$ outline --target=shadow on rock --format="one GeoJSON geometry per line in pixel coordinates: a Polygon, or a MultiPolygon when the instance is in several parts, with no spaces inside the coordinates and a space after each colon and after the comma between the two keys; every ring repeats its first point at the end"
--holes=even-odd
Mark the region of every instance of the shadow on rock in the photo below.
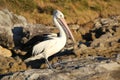
{"type": "Polygon", "coordinates": [[[12,30],[13,35],[13,39],[15,46],[15,47],[20,46],[22,46],[23,42],[22,44],[22,38],[24,37],[29,38],[29,32],[25,32],[22,26],[18,26],[20,27],[14,27],[12,30]]]}
{"type": "Polygon", "coordinates": [[[37,69],[41,68],[42,64],[46,63],[45,62],[45,59],[39,59],[41,60],[37,60],[31,61],[26,63],[27,66],[33,69],[37,69]]]}

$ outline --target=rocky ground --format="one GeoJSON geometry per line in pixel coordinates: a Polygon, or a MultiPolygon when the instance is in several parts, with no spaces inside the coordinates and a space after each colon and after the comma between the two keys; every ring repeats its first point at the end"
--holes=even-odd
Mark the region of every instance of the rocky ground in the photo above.
{"type": "Polygon", "coordinates": [[[60,64],[58,63],[59,64],[54,64],[54,66],[59,66],[57,65],[61,66],[61,69],[57,69],[53,70],[49,69],[35,69],[25,70],[14,73],[7,74],[6,76],[1,78],[1,80],[119,80],[120,78],[120,64],[114,61],[113,61],[110,59],[102,57],[90,57],[88,58],[81,59],[77,60],[79,59],[75,59],[64,61],[63,60],[60,64]]]}
{"type": "Polygon", "coordinates": [[[74,35],[76,40],[76,43],[73,47],[70,40],[68,40],[67,44],[63,50],[57,54],[50,57],[49,60],[55,69],[54,71],[50,70],[51,69],[46,69],[47,67],[45,63],[45,60],[38,60],[27,63],[24,62],[24,58],[25,59],[31,56],[31,52],[33,44],[37,44],[34,42],[39,42],[40,39],[39,36],[44,33],[58,32],[58,31],[55,27],[40,25],[42,24],[29,24],[25,18],[12,13],[7,10],[4,10],[0,11],[0,63],[0,79],[5,80],[62,80],[60,79],[67,80],[118,80],[120,79],[119,75],[120,71],[120,16],[113,16],[106,18],[101,18],[95,19],[95,20],[85,24],[78,26],[80,25],[70,25],[70,27],[74,35]]]}

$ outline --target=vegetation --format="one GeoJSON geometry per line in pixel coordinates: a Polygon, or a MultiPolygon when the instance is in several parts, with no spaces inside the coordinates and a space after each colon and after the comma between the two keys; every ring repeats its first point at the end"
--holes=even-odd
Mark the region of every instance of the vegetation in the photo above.
{"type": "Polygon", "coordinates": [[[28,20],[29,22],[36,23],[40,23],[48,25],[51,25],[52,23],[52,18],[51,13],[52,15],[53,10],[58,9],[62,11],[65,15],[68,23],[71,24],[82,24],[94,19],[97,17],[105,17],[113,15],[120,15],[120,10],[119,3],[120,5],[120,0],[0,0],[0,9],[7,8],[11,11],[12,11],[17,14],[19,14],[25,16],[28,20]]]}

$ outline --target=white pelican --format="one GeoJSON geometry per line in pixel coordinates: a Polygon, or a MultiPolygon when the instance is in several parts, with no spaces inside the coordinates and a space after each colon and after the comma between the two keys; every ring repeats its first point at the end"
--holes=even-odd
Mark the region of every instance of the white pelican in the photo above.
{"type": "Polygon", "coordinates": [[[33,47],[32,56],[33,54],[33,56],[25,60],[25,62],[27,62],[38,59],[45,58],[47,63],[51,69],[51,66],[48,61],[48,57],[52,56],[53,55],[58,52],[65,46],[67,38],[66,36],[67,34],[69,38],[70,38],[75,42],[74,38],[69,28],[68,27],[68,26],[64,18],[64,17],[63,13],[58,10],[55,10],[53,13],[53,19],[54,23],[59,30],[60,31],[59,36],[53,35],[52,36],[48,35],[49,38],[48,39],[37,44],[33,47]]]}

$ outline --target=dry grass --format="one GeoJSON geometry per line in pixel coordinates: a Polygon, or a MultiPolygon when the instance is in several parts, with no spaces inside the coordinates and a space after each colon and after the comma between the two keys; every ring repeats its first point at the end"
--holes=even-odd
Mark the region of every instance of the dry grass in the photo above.
{"type": "Polygon", "coordinates": [[[113,15],[120,15],[120,6],[119,8],[120,1],[118,0],[0,0],[0,9],[5,8],[7,8],[15,13],[25,16],[28,20],[29,22],[34,23],[41,23],[47,25],[51,25],[52,23],[52,14],[53,10],[58,9],[62,11],[65,15],[66,19],[69,25],[70,24],[82,24],[90,21],[96,18],[97,17],[102,16],[100,17],[105,17],[113,15]]]}

